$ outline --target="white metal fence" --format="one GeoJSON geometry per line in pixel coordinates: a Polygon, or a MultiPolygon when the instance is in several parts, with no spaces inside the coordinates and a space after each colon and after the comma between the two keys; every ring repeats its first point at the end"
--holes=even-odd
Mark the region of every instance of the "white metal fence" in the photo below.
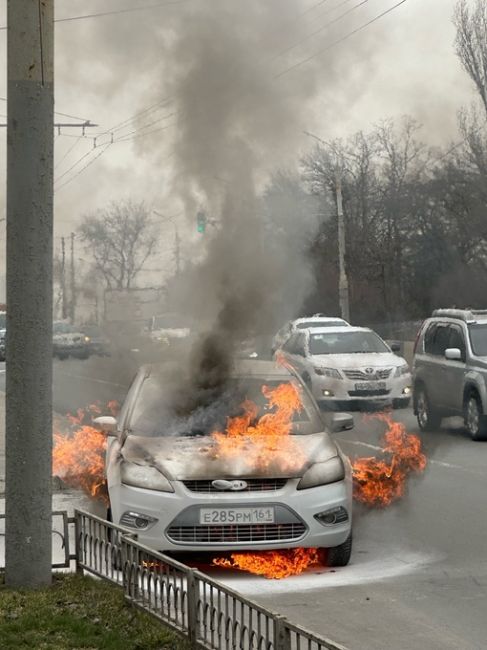
{"type": "Polygon", "coordinates": [[[344,647],[312,633],[252,601],[201,572],[140,544],[133,532],[80,510],[76,510],[74,516],[76,547],[76,565],[78,571],[87,571],[122,586],[127,600],[136,606],[150,613],[190,640],[191,646],[196,649],[215,650],[345,650],[344,647]]]}

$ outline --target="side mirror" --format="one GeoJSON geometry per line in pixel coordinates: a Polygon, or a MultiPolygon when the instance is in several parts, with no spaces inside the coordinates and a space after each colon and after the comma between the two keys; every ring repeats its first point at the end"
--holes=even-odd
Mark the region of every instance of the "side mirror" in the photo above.
{"type": "Polygon", "coordinates": [[[112,436],[116,437],[117,433],[117,420],[112,416],[99,416],[93,420],[93,426],[98,429],[103,433],[108,436],[112,436]]]}
{"type": "Polygon", "coordinates": [[[333,415],[331,422],[331,429],[332,433],[338,433],[343,431],[352,430],[354,427],[354,420],[353,416],[347,413],[338,413],[333,415]]]}
{"type": "Polygon", "coordinates": [[[401,347],[402,349],[401,343],[397,341],[393,341],[390,345],[392,352],[397,353],[401,352],[401,347]]]}
{"type": "Polygon", "coordinates": [[[462,353],[460,349],[458,348],[448,348],[447,350],[446,348],[444,355],[446,359],[450,360],[454,360],[461,361],[462,359],[462,353]]]}

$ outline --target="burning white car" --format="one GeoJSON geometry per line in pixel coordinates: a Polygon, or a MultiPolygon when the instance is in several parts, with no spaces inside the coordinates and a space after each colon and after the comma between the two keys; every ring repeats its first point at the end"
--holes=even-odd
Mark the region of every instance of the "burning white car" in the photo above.
{"type": "MultiPolygon", "coordinates": [[[[305,386],[293,372],[266,361],[243,361],[238,365],[218,406],[206,408],[203,418],[192,417],[182,429],[181,422],[169,417],[162,367],[144,366],[134,380],[118,419],[103,417],[94,421],[110,435],[106,468],[112,521],[135,530],[141,543],[162,551],[224,551],[327,547],[327,565],[342,566],[349,562],[352,543],[352,484],[350,464],[327,432],[319,411],[305,386]]],[[[353,417],[342,414],[334,416],[332,427],[335,431],[352,428],[353,417]]]]}

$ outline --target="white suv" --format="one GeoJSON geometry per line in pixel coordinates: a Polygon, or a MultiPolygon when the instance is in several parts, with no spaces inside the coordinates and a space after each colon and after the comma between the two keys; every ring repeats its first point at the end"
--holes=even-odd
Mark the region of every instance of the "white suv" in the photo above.
{"type": "Polygon", "coordinates": [[[409,404],[412,392],[410,370],[406,361],[393,353],[397,349],[394,345],[390,347],[371,329],[346,326],[298,330],[284,345],[281,351],[277,353],[300,374],[320,406],[326,409],[348,409],[367,405],[384,406],[391,404],[395,408],[406,408],[409,404]]]}
{"type": "Polygon", "coordinates": [[[420,428],[425,431],[437,429],[440,425],[442,418],[454,415],[463,415],[466,427],[473,440],[487,439],[487,310],[476,311],[472,310],[441,309],[433,312],[433,316],[425,321],[420,330],[416,341],[413,365],[414,397],[414,408],[420,428]]]}
{"type": "Polygon", "coordinates": [[[278,331],[274,337],[272,344],[272,354],[282,347],[287,340],[297,331],[307,329],[319,327],[334,327],[349,326],[349,323],[343,319],[336,317],[327,317],[322,314],[316,314],[310,317],[304,317],[289,321],[278,331]]]}

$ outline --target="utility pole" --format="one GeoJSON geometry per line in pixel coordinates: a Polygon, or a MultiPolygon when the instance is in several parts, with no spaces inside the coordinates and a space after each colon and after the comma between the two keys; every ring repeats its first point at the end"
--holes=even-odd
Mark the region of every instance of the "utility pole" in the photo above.
{"type": "Polygon", "coordinates": [[[181,266],[180,245],[180,241],[179,232],[177,226],[175,226],[175,257],[176,271],[176,275],[179,276],[180,274],[181,266]]]}
{"type": "Polygon", "coordinates": [[[349,288],[346,267],[346,245],[345,228],[342,199],[341,176],[337,171],[335,183],[338,227],[338,242],[339,264],[339,301],[341,317],[347,321],[350,321],[349,298],[349,288]]]}
{"type": "Polygon", "coordinates": [[[65,243],[65,237],[61,237],[61,249],[62,253],[61,264],[61,289],[62,311],[62,318],[64,321],[67,317],[67,307],[66,284],[66,266],[65,243]]]}
{"type": "Polygon", "coordinates": [[[75,321],[76,301],[76,291],[75,270],[74,247],[75,234],[71,233],[70,237],[71,241],[71,249],[70,254],[71,256],[70,263],[70,319],[73,325],[75,321]]]}
{"type": "Polygon", "coordinates": [[[53,42],[54,0],[7,0],[8,27],[7,36],[8,113],[7,164],[7,273],[6,428],[6,524],[5,547],[6,583],[13,587],[33,587],[51,584],[52,571],[51,531],[52,527],[52,401],[53,221],[53,149],[54,93],[53,42]]]}

